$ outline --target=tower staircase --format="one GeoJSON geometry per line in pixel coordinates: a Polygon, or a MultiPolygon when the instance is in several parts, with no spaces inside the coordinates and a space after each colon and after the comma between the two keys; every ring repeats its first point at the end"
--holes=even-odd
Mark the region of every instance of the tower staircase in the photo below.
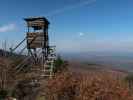
{"type": "Polygon", "coordinates": [[[43,66],[43,72],[42,76],[45,77],[50,77],[51,78],[54,74],[53,75],[54,71],[54,63],[56,59],[55,46],[51,46],[49,50],[48,58],[47,59],[43,66]]]}
{"type": "MultiPolygon", "coordinates": [[[[31,69],[29,73],[36,74],[36,77],[37,75],[38,79],[47,78],[51,78],[54,74],[54,63],[56,59],[56,53],[55,46],[49,46],[49,51],[47,59],[46,58],[45,63],[41,61],[37,64],[38,65],[33,64],[33,62],[30,64],[32,56],[29,56],[29,55],[24,58],[18,65],[17,64],[15,68],[16,72],[17,73],[18,73],[24,70],[26,65],[28,64],[26,63],[30,63],[28,65],[28,67],[32,67],[28,69],[31,69]]],[[[19,48],[19,46],[25,42],[25,39],[23,40],[13,49],[12,48],[12,52],[11,50],[12,54],[15,50],[19,48]]],[[[42,52],[40,48],[37,52],[38,56],[39,57],[37,58],[41,60],[42,54],[42,52]]],[[[20,50],[21,53],[18,53],[21,55],[24,51],[26,49],[25,47],[20,50]]]]}

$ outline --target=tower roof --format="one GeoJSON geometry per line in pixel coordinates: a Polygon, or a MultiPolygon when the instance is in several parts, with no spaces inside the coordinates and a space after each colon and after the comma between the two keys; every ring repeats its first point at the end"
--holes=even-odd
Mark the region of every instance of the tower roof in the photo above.
{"type": "Polygon", "coordinates": [[[50,24],[48,20],[44,17],[30,17],[28,18],[24,18],[24,20],[28,22],[37,21],[43,21],[47,23],[45,24],[50,24]]]}

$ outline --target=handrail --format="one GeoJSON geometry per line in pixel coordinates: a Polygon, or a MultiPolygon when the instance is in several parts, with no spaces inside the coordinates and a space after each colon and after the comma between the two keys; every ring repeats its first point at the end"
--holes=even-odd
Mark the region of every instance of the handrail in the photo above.
{"type": "MultiPolygon", "coordinates": [[[[28,57],[18,64],[18,65],[14,68],[19,70],[17,70],[17,74],[21,69],[24,69],[22,68],[25,66],[23,64],[28,60],[29,60],[31,56],[28,56],[28,57]],[[23,66],[21,67],[20,67],[22,64],[23,66]]],[[[39,52],[41,50],[36,51],[39,52]]]]}
{"type": "Polygon", "coordinates": [[[28,37],[26,37],[13,49],[11,49],[11,52],[15,51],[26,39],[28,37]]]}
{"type": "MultiPolygon", "coordinates": [[[[33,42],[38,36],[35,36],[32,40],[32,41],[30,41],[29,45],[33,43],[33,42]]],[[[26,48],[28,46],[25,46],[20,52],[19,54],[23,54],[22,53],[26,48]]]]}

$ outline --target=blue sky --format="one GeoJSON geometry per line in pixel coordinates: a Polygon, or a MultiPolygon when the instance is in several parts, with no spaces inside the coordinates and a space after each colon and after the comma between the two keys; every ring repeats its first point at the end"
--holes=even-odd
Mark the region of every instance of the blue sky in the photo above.
{"type": "Polygon", "coordinates": [[[0,20],[0,40],[1,42],[5,40],[7,40],[8,41],[10,45],[15,45],[25,37],[26,27],[25,23],[23,19],[23,18],[31,16],[46,16],[50,22],[49,34],[50,36],[50,43],[57,46],[57,51],[66,52],[78,52],[101,51],[117,51],[132,52],[133,50],[133,0],[1,0],[0,7],[0,13],[1,11],[0,20]]]}

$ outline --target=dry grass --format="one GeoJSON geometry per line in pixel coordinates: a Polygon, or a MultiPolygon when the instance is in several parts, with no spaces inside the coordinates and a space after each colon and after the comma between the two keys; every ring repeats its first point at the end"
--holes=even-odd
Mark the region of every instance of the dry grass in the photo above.
{"type": "Polygon", "coordinates": [[[110,73],[102,72],[104,73],[98,72],[89,72],[86,74],[82,74],[76,73],[78,74],[68,72],[64,72],[64,73],[57,74],[54,78],[48,81],[47,89],[46,90],[46,94],[47,100],[133,100],[133,93],[132,95],[127,85],[122,79],[120,76],[119,78],[115,75],[112,74],[114,73],[110,73]]]}

